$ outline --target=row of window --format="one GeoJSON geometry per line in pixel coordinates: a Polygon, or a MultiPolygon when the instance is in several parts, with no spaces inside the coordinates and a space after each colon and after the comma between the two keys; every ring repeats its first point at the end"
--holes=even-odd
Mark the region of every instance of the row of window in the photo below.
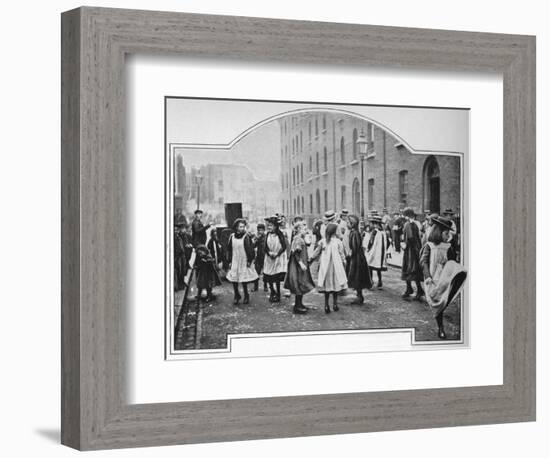
{"type": "MultiPolygon", "coordinates": [[[[298,151],[303,152],[302,132],[291,139],[291,148],[292,156],[293,158],[298,151]]],[[[356,160],[358,157],[358,148],[357,141],[359,136],[357,128],[354,128],[352,135],[351,149],[352,155],[352,160],[356,160]]],[[[340,139],[340,160],[342,165],[346,164],[346,141],[344,135],[340,139]]],[[[369,128],[367,134],[367,142],[372,142],[374,138],[374,125],[369,123],[369,128]]],[[[327,147],[323,147],[323,154],[324,166],[323,171],[327,171],[328,169],[327,147]]],[[[281,148],[281,152],[284,160],[288,160],[288,147],[286,145],[283,152],[281,148]]],[[[318,175],[320,173],[319,166],[319,151],[316,154],[316,169],[318,175]]],[[[310,166],[309,169],[310,173],[313,172],[313,157],[310,155],[309,162],[310,166]]]]}
{"type": "MultiPolygon", "coordinates": [[[[329,210],[328,201],[328,190],[323,190],[323,200],[321,200],[321,192],[318,188],[315,193],[315,200],[313,194],[309,194],[309,213],[319,215],[323,212],[329,210]]],[[[408,189],[408,171],[404,170],[399,172],[398,196],[400,204],[407,205],[408,189]]],[[[283,201],[283,211],[287,213],[300,214],[306,213],[303,196],[298,196],[292,200],[292,210],[289,201],[283,201]]],[[[352,211],[357,214],[360,214],[361,208],[361,192],[359,179],[355,178],[352,184],[352,211]]],[[[367,206],[368,210],[373,210],[375,199],[375,182],[374,178],[367,179],[367,206]]],[[[340,208],[347,208],[348,204],[347,195],[347,189],[346,185],[342,185],[340,189],[340,208]]]]}
{"type": "MultiPolygon", "coordinates": [[[[297,117],[291,117],[289,121],[285,120],[281,128],[284,135],[288,134],[288,130],[287,128],[289,124],[293,130],[298,127],[298,121],[297,117]]],[[[314,132],[315,136],[319,136],[319,121],[317,117],[314,118],[313,125],[311,120],[309,121],[308,126],[308,134],[310,142],[312,138],[312,124],[314,127],[314,132]]],[[[327,126],[326,115],[322,115],[322,130],[326,131],[327,126]]],[[[302,132],[300,132],[300,137],[302,137],[302,132]]]]}

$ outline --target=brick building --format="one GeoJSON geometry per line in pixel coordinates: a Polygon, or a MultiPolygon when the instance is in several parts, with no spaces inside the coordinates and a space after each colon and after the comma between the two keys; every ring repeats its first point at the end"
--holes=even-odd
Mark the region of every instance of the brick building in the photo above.
{"type": "Polygon", "coordinates": [[[346,208],[357,215],[361,215],[361,162],[357,140],[362,132],[368,143],[368,155],[364,162],[363,196],[365,213],[386,208],[392,213],[408,205],[420,213],[426,210],[438,212],[448,208],[460,211],[460,157],[449,155],[431,155],[413,154],[393,135],[384,129],[358,117],[332,111],[309,111],[290,115],[279,119],[281,142],[281,203],[284,214],[292,216],[301,214],[310,220],[320,217],[327,209],[339,210],[346,208]]]}

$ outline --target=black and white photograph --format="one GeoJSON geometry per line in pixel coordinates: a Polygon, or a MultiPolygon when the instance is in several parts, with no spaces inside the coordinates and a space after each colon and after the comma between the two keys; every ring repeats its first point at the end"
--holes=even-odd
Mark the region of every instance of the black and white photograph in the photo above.
{"type": "MultiPolygon", "coordinates": [[[[223,99],[199,99],[173,96],[165,98],[167,170],[167,247],[167,282],[172,345],[175,352],[227,350],[230,336],[362,330],[413,329],[413,344],[464,342],[468,248],[465,235],[468,215],[464,206],[464,151],[417,151],[408,144],[407,132],[427,118],[447,117],[453,136],[467,135],[468,109],[376,106],[223,99]],[[408,127],[402,134],[385,125],[387,118],[408,127]],[[179,142],[180,137],[194,141],[179,142]]],[[[424,137],[445,135],[435,128],[414,135],[424,137]]]]}

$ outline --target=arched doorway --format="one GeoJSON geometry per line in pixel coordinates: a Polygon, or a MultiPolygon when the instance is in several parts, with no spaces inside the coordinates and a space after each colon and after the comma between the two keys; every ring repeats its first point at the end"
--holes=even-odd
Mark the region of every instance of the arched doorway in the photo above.
{"type": "Polygon", "coordinates": [[[437,160],[434,156],[430,156],[426,160],[424,167],[423,185],[424,189],[424,210],[428,210],[433,213],[440,213],[440,169],[437,160]]]}
{"type": "Polygon", "coordinates": [[[352,184],[352,206],[353,212],[356,216],[360,214],[361,206],[360,185],[359,181],[356,177],[352,184]]]}

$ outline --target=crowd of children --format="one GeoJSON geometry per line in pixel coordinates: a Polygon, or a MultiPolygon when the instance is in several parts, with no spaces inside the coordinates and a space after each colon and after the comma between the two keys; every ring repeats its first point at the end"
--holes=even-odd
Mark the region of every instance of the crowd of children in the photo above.
{"type": "Polygon", "coordinates": [[[355,291],[356,298],[352,303],[361,305],[365,302],[364,291],[374,288],[373,276],[376,272],[376,288],[383,289],[382,273],[388,269],[387,261],[391,251],[402,254],[401,278],[405,283],[404,299],[425,300],[433,311],[440,339],[446,338],[443,321],[443,312],[460,291],[466,279],[466,269],[458,262],[459,240],[456,223],[450,216],[426,213],[422,224],[417,219],[413,209],[406,208],[392,218],[384,210],[382,215],[372,212],[366,222],[344,210],[337,214],[333,211],[326,212],[323,219],[315,221],[310,230],[302,217],[295,217],[290,228],[284,215],[276,214],[257,224],[254,233],[249,232],[247,220],[236,219],[225,245],[219,241],[216,230],[212,230],[206,244],[206,232],[209,226],[202,223],[202,212],[197,210],[189,233],[187,224],[176,223],[174,243],[175,288],[181,288],[189,266],[190,252],[194,248],[198,301],[205,290],[207,303],[213,299],[212,289],[221,284],[219,272],[222,262],[226,269],[226,279],[233,284],[234,304],[250,302],[249,285],[253,285],[253,291],[257,291],[261,279],[264,292],[269,292],[270,303],[281,302],[281,287],[295,296],[293,308],[294,314],[306,314],[309,310],[302,300],[305,295],[315,290],[324,295],[325,313],[338,312],[338,297],[349,288],[355,291]]]}

